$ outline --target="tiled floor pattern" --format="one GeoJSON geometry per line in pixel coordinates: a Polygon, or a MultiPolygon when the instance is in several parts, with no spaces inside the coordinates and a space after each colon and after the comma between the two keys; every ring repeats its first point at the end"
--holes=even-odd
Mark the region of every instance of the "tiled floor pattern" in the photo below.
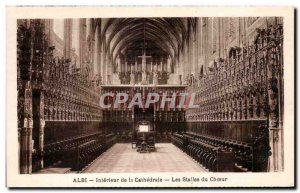
{"type": "Polygon", "coordinates": [[[138,153],[136,149],[132,149],[131,144],[127,144],[116,144],[103,154],[88,167],[83,172],[90,173],[107,173],[111,172],[115,173],[126,172],[188,172],[207,172],[199,164],[171,143],[156,143],[156,152],[146,153],[138,153]]]}

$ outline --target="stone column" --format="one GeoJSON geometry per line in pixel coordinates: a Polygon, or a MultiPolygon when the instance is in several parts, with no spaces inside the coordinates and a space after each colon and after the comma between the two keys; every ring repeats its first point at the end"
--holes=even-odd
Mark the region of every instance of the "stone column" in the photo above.
{"type": "Polygon", "coordinates": [[[99,29],[96,32],[95,36],[97,41],[96,42],[97,56],[97,60],[96,62],[98,74],[101,76],[103,69],[101,61],[101,35],[100,33],[101,29],[101,25],[98,25],[97,29],[99,29]]]}
{"type": "Polygon", "coordinates": [[[71,54],[72,38],[72,20],[70,19],[65,19],[64,22],[64,57],[67,58],[71,58],[71,54]]]}
{"type": "Polygon", "coordinates": [[[85,53],[88,51],[84,48],[86,48],[86,19],[79,19],[79,61],[81,65],[85,63],[86,62],[88,61],[85,61],[85,53]]]}
{"type": "Polygon", "coordinates": [[[104,43],[102,41],[102,56],[103,66],[103,70],[102,83],[104,84],[106,83],[107,75],[107,70],[106,51],[104,43]]]}
{"type": "Polygon", "coordinates": [[[97,35],[98,31],[98,27],[96,27],[95,31],[93,31],[91,38],[93,40],[92,49],[92,53],[93,57],[91,61],[92,61],[92,64],[90,64],[92,69],[91,69],[94,74],[98,74],[99,73],[98,68],[99,70],[98,63],[99,58],[98,41],[98,37],[97,35]]]}
{"type": "Polygon", "coordinates": [[[195,33],[197,32],[193,32],[192,39],[192,62],[191,60],[192,64],[192,67],[191,74],[195,75],[193,76],[197,75],[196,68],[196,61],[197,57],[196,52],[197,54],[196,49],[196,40],[195,33]]]}
{"type": "Polygon", "coordinates": [[[100,63],[99,65],[101,66],[100,73],[101,83],[103,83],[104,76],[106,65],[105,67],[104,57],[103,44],[101,38],[99,38],[99,44],[98,46],[100,51],[100,55],[99,57],[100,63]]]}

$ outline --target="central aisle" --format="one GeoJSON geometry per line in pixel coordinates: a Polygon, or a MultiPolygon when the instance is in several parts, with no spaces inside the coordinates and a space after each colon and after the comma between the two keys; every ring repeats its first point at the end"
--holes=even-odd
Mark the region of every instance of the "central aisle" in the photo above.
{"type": "Polygon", "coordinates": [[[103,154],[88,167],[83,171],[86,173],[107,173],[114,172],[112,173],[129,172],[205,172],[207,171],[203,168],[195,161],[171,143],[156,143],[156,152],[146,153],[138,153],[136,149],[132,149],[131,144],[116,144],[103,154]]]}

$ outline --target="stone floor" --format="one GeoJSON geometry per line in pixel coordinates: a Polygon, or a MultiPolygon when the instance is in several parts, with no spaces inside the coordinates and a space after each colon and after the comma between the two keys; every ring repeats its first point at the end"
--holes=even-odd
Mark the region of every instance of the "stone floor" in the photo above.
{"type": "Polygon", "coordinates": [[[53,167],[47,167],[49,168],[45,168],[35,173],[40,174],[53,174],[51,173],[56,174],[60,174],[69,173],[71,170],[71,168],[67,168],[53,167]]]}
{"type": "Polygon", "coordinates": [[[111,172],[115,173],[124,172],[124,173],[131,172],[205,172],[207,171],[203,168],[195,161],[171,143],[156,143],[156,152],[146,153],[138,153],[136,149],[132,149],[131,144],[127,144],[116,144],[103,154],[83,171],[89,173],[107,173],[111,172]]]}

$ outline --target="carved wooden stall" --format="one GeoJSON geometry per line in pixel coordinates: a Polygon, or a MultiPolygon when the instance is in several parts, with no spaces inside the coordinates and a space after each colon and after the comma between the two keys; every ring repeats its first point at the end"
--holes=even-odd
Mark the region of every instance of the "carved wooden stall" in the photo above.
{"type": "Polygon", "coordinates": [[[47,20],[19,20],[18,25],[18,120],[20,134],[20,160],[20,173],[29,173],[54,164],[60,166],[69,167],[75,170],[80,170],[91,161],[112,145],[115,141],[115,136],[111,134],[109,130],[106,130],[102,122],[102,112],[99,105],[100,90],[96,80],[91,80],[88,75],[84,70],[77,68],[75,63],[67,59],[52,55],[55,47],[48,44],[48,34],[46,34],[47,20]]]}
{"type": "MultiPolygon", "coordinates": [[[[73,160],[73,162],[67,161],[65,163],[73,169],[81,170],[85,166],[113,144],[112,142],[107,142],[115,139],[115,137],[111,135],[105,135],[110,133],[110,131],[105,129],[105,126],[102,122],[102,112],[99,105],[100,91],[99,87],[93,82],[88,79],[85,74],[74,68],[68,60],[60,59],[56,60],[53,58],[48,67],[45,81],[44,102],[45,127],[44,131],[45,141],[44,140],[46,162],[49,157],[52,161],[48,162],[53,164],[53,158],[66,153],[68,154],[68,159],[73,160]],[[78,163],[73,163],[76,158],[78,163]]],[[[65,158],[57,158],[61,159],[65,158]]]]}
{"type": "Polygon", "coordinates": [[[157,86],[139,85],[103,85],[101,88],[101,94],[109,93],[113,93],[114,97],[107,96],[104,101],[105,104],[111,104],[110,108],[103,109],[103,123],[113,132],[118,136],[118,142],[131,142],[133,138],[132,139],[135,124],[139,121],[145,120],[149,121],[155,127],[156,135],[156,142],[170,142],[171,132],[183,131],[186,127],[185,126],[185,112],[184,108],[169,108],[168,104],[164,108],[160,108],[160,104],[163,93],[167,93],[167,97],[171,98],[172,94],[176,92],[177,97],[175,106],[179,105],[180,97],[180,93],[185,91],[185,86],[175,86],[161,85],[157,86]],[[147,96],[150,92],[159,94],[159,101],[154,104],[149,106],[149,108],[144,108],[147,96]],[[129,95],[127,102],[122,104],[117,108],[113,107],[114,102],[118,93],[125,93],[129,95]],[[133,97],[137,93],[141,93],[143,108],[139,108],[138,106],[133,106],[132,108],[128,108],[129,104],[133,97]]]}
{"type": "MultiPolygon", "coordinates": [[[[282,126],[278,123],[283,113],[279,111],[279,107],[283,105],[282,95],[283,59],[283,29],[281,24],[274,26],[270,26],[266,29],[257,29],[257,34],[253,44],[242,48],[238,47],[232,48],[229,52],[229,57],[225,59],[220,59],[209,71],[206,75],[199,79],[199,87],[193,86],[189,87],[190,92],[196,92],[196,102],[200,107],[197,109],[190,109],[186,110],[187,131],[184,135],[193,140],[220,148],[234,153],[236,170],[261,172],[269,170],[268,166],[268,162],[273,161],[272,156],[279,156],[277,152],[271,152],[270,149],[278,148],[278,136],[282,135],[282,126]]],[[[188,143],[184,143],[175,136],[173,142],[181,147],[190,153],[188,143]]],[[[201,156],[195,149],[193,156],[201,156]]]]}
{"type": "MultiPolygon", "coordinates": [[[[51,165],[56,164],[76,170],[80,170],[91,161],[116,142],[131,142],[135,125],[138,121],[147,120],[155,126],[155,142],[172,142],[211,171],[281,171],[283,164],[282,142],[283,128],[283,28],[281,24],[270,26],[265,29],[257,29],[257,34],[252,44],[242,47],[232,47],[228,52],[228,58],[219,58],[207,69],[201,66],[199,78],[195,75],[188,63],[191,59],[190,54],[194,53],[185,46],[181,49],[188,55],[179,55],[179,65],[187,65],[176,70],[176,77],[171,74],[175,68],[168,57],[156,58],[152,55],[153,60],[133,59],[120,59],[119,70],[113,68],[118,66],[111,65],[114,73],[119,72],[119,81],[109,81],[113,75],[108,73],[106,66],[100,71],[91,72],[90,68],[85,69],[93,60],[71,61],[71,53],[65,54],[65,58],[54,54],[57,50],[50,41],[51,21],[42,19],[18,20],[17,43],[17,58],[18,124],[20,151],[20,173],[29,173],[51,165]],[[196,109],[170,108],[167,104],[164,108],[160,108],[160,103],[164,92],[169,98],[174,94],[187,93],[196,93],[195,103],[200,107],[196,109]],[[127,93],[129,97],[128,101],[117,108],[100,109],[100,94],[109,93],[127,93]],[[141,93],[144,106],[147,94],[151,92],[159,93],[159,101],[148,108],[127,107],[135,93],[141,93]],[[186,80],[187,86],[182,86],[182,79],[186,80]],[[102,77],[104,83],[110,83],[106,85],[100,85],[102,77]],[[167,85],[172,82],[181,85],[167,85]],[[179,81],[174,81],[178,75],[179,81]],[[66,154],[71,159],[66,159],[66,154]],[[226,162],[226,165],[219,165],[226,162]]],[[[66,41],[62,52],[71,52],[70,37],[70,20],[64,20],[66,41]]],[[[114,104],[115,97],[107,97],[104,102],[114,104]]],[[[198,68],[196,60],[192,59],[193,65],[198,68]]],[[[100,60],[105,63],[108,58],[105,56],[100,60]]],[[[177,97],[175,107],[179,102],[181,97],[177,97]]],[[[81,54],[86,51],[84,45],[81,54]]],[[[198,58],[197,53],[192,56],[198,58]]],[[[92,50],[90,45],[89,56],[92,50]]],[[[187,36],[192,40],[193,36],[187,36]]],[[[148,54],[144,53],[142,58],[148,54]]]]}

